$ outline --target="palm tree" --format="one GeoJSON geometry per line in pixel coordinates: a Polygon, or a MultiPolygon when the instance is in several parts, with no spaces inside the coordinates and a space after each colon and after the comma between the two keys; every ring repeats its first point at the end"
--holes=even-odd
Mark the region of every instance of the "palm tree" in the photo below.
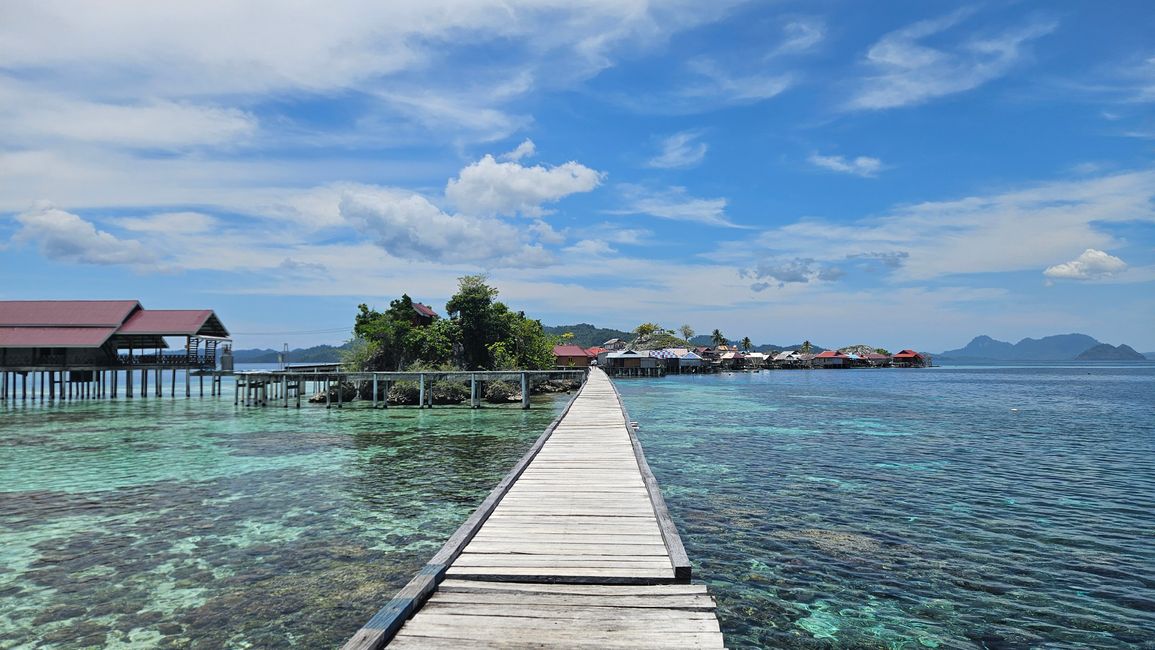
{"type": "Polygon", "coordinates": [[[711,334],[711,338],[714,348],[725,344],[727,340],[724,336],[719,329],[715,329],[711,334]]]}
{"type": "Polygon", "coordinates": [[[748,336],[743,338],[741,342],[741,346],[745,352],[749,352],[752,347],[752,341],[748,336]]]}
{"type": "Polygon", "coordinates": [[[809,340],[805,340],[802,345],[800,350],[802,354],[810,354],[812,347],[812,345],[809,340]]]}
{"type": "Polygon", "coordinates": [[[695,333],[691,326],[684,324],[679,327],[679,331],[685,341],[689,344],[690,339],[694,337],[695,333]]]}

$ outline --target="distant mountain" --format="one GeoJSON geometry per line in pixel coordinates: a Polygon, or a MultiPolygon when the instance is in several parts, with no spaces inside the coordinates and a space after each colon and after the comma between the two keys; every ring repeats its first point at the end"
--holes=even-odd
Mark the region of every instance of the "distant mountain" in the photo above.
{"type": "MultiPolygon", "coordinates": [[[[287,363],[326,363],[339,362],[341,358],[341,352],[349,347],[347,343],[340,346],[322,345],[305,348],[292,349],[288,354],[287,363]]],[[[280,351],[269,349],[244,349],[233,351],[234,361],[238,363],[278,363],[280,351]]]]}
{"type": "Polygon", "coordinates": [[[1040,339],[1025,338],[1015,344],[996,340],[984,335],[976,337],[964,348],[946,351],[937,356],[941,358],[1008,361],[1069,361],[1085,351],[1101,343],[1097,340],[1085,334],[1064,334],[1044,337],[1040,339]]]}
{"type": "Polygon", "coordinates": [[[1080,361],[1126,361],[1145,360],[1148,358],[1137,352],[1128,345],[1122,344],[1116,347],[1104,343],[1091,347],[1074,358],[1080,361]]]}
{"type": "Polygon", "coordinates": [[[1155,360],[1155,352],[1146,352],[1148,353],[1143,353],[1146,358],[1150,360],[1155,360]]]}
{"type": "Polygon", "coordinates": [[[569,342],[573,344],[588,348],[602,345],[605,341],[617,338],[631,341],[634,337],[633,333],[609,328],[599,328],[587,323],[575,324],[577,325],[544,326],[543,329],[547,335],[560,336],[568,332],[574,333],[574,338],[569,342]]]}

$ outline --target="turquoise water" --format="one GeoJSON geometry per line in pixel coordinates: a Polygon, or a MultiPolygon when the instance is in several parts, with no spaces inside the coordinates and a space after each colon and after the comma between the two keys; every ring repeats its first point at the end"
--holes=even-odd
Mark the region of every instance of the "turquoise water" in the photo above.
{"type": "Polygon", "coordinates": [[[642,423],[639,434],[694,565],[695,578],[712,586],[729,647],[836,648],[1155,648],[1155,365],[1131,366],[941,368],[922,370],[792,371],[618,381],[630,417],[642,423]]]}
{"type": "Polygon", "coordinates": [[[164,399],[0,406],[0,648],[336,648],[402,587],[480,502],[564,406],[566,396],[538,399],[528,412],[515,407],[411,409],[237,408],[230,394],[220,399],[164,399]]]}

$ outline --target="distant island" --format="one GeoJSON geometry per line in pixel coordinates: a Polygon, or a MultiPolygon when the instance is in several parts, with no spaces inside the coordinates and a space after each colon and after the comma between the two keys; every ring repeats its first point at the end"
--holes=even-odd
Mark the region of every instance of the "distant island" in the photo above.
{"type": "Polygon", "coordinates": [[[1142,361],[1150,358],[1123,344],[1115,346],[1101,342],[1086,334],[1073,333],[1048,336],[1039,339],[1025,338],[1014,344],[997,340],[985,335],[977,336],[963,348],[945,351],[936,356],[937,360],[951,362],[1016,361],[1142,361]]]}
{"type": "MultiPolygon", "coordinates": [[[[1038,339],[1026,338],[1014,344],[983,335],[977,336],[963,348],[945,351],[935,356],[936,360],[955,363],[1005,361],[1132,361],[1155,360],[1155,352],[1141,353],[1126,344],[1115,346],[1101,342],[1088,335],[1075,333],[1049,336],[1038,339]]],[[[544,326],[545,333],[554,337],[572,333],[570,343],[586,348],[599,346],[612,339],[629,340],[635,335],[631,332],[581,323],[573,325],[544,326]]],[[[323,345],[293,349],[288,352],[287,361],[292,364],[341,362],[343,352],[350,350],[350,343],[335,346],[323,345]]],[[[281,352],[276,349],[234,349],[234,358],[237,363],[279,363],[281,352]]],[[[786,345],[762,344],[751,347],[753,351],[767,353],[801,350],[802,344],[786,345]]],[[[698,334],[690,339],[691,344],[698,346],[712,346],[711,336],[698,334]]],[[[811,345],[811,352],[819,353],[828,349],[817,345],[811,345]]]]}

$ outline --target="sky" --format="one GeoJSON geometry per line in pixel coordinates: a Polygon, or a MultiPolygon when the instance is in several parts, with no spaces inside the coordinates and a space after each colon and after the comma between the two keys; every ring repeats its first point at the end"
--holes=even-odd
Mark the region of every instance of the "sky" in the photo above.
{"type": "Polygon", "coordinates": [[[462,275],[485,273],[507,304],[549,325],[584,323],[629,330],[643,321],[783,345],[809,340],[824,347],[858,344],[937,351],[961,346],[980,333],[1007,340],[1074,332],[1155,351],[1155,17],[1150,2],[713,1],[568,0],[214,1],[201,2],[10,0],[0,5],[0,299],[139,299],[146,308],[212,308],[242,348],[343,342],[360,302],[382,309],[403,293],[442,312],[462,275]]]}

